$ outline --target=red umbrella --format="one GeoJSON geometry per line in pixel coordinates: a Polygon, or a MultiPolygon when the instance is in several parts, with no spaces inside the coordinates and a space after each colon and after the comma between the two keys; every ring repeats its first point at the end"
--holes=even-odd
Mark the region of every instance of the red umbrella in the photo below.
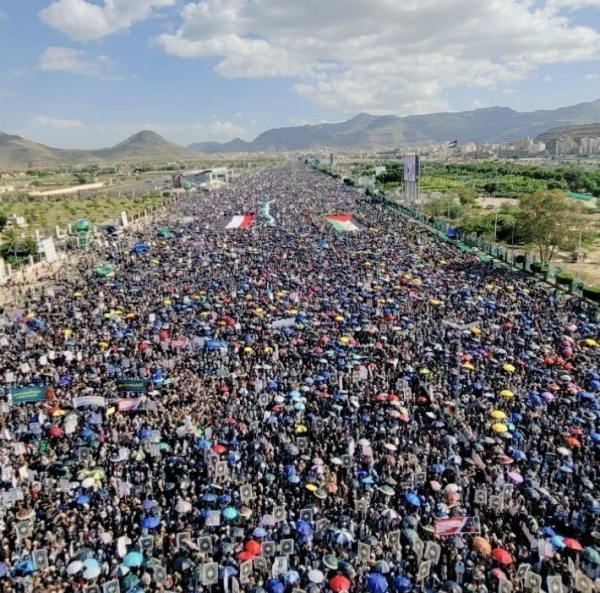
{"type": "Polygon", "coordinates": [[[257,555],[261,553],[261,545],[258,541],[254,540],[248,540],[250,541],[246,542],[245,547],[246,552],[251,553],[249,554],[257,555]]]}
{"type": "Polygon", "coordinates": [[[251,560],[253,560],[256,556],[247,551],[242,551],[238,556],[238,560],[241,562],[245,562],[251,560]]]}
{"type": "Polygon", "coordinates": [[[48,432],[49,436],[53,437],[57,437],[61,436],[63,433],[63,429],[57,426],[54,426],[50,428],[48,432]]]}
{"type": "Polygon", "coordinates": [[[505,573],[500,569],[498,568],[493,568],[491,572],[492,575],[501,580],[508,580],[505,573]]]}
{"type": "Polygon", "coordinates": [[[507,565],[514,563],[514,559],[510,553],[506,550],[502,548],[497,548],[492,551],[492,557],[496,560],[502,564],[507,565]]]}
{"type": "Polygon", "coordinates": [[[224,453],[226,451],[226,447],[220,444],[216,444],[214,445],[213,445],[212,449],[215,453],[220,454],[224,453]]]}
{"type": "Polygon", "coordinates": [[[580,543],[576,540],[572,538],[565,538],[564,537],[563,542],[565,546],[566,547],[576,551],[582,551],[583,549],[580,543]]]}
{"type": "Polygon", "coordinates": [[[351,586],[351,583],[349,579],[342,575],[338,574],[330,580],[329,585],[332,590],[336,593],[345,590],[349,590],[351,586]]]}

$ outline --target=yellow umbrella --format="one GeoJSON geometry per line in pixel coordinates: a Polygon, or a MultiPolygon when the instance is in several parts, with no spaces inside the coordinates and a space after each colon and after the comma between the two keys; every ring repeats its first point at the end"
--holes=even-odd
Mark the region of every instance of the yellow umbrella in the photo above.
{"type": "Polygon", "coordinates": [[[306,484],[305,488],[310,491],[313,492],[317,491],[318,488],[317,487],[315,484],[309,483],[310,484],[306,484]]]}
{"type": "Polygon", "coordinates": [[[264,352],[266,353],[270,353],[273,352],[273,348],[269,346],[265,346],[264,348],[264,352]]]}
{"type": "Polygon", "coordinates": [[[491,412],[490,416],[494,419],[499,420],[503,420],[507,418],[507,416],[503,411],[499,410],[495,410],[491,412]]]}
{"type": "Polygon", "coordinates": [[[303,425],[297,425],[295,429],[295,433],[298,434],[302,434],[307,432],[307,427],[303,425]]]}
{"type": "Polygon", "coordinates": [[[485,287],[488,290],[493,290],[494,286],[493,284],[486,284],[485,287]]]}
{"type": "Polygon", "coordinates": [[[335,321],[339,322],[344,321],[344,317],[340,315],[338,315],[335,317],[335,321]]]}
{"type": "Polygon", "coordinates": [[[136,314],[134,313],[129,313],[124,316],[128,319],[132,319],[136,317],[136,314]]]}
{"type": "Polygon", "coordinates": [[[151,263],[158,264],[160,263],[160,260],[154,259],[150,260],[153,262],[151,263]]]}
{"type": "Polygon", "coordinates": [[[597,341],[593,339],[589,338],[583,341],[584,344],[591,347],[598,347],[599,345],[597,341]]]}
{"type": "Polygon", "coordinates": [[[514,291],[514,286],[512,285],[507,285],[506,288],[508,292],[510,292],[514,291]]]}
{"type": "Polygon", "coordinates": [[[298,310],[296,309],[291,309],[287,312],[291,315],[296,315],[298,314],[298,310]]]}
{"type": "Polygon", "coordinates": [[[341,336],[339,340],[341,343],[345,344],[349,343],[349,338],[345,336],[341,336]]]}
{"type": "Polygon", "coordinates": [[[421,284],[421,280],[419,278],[415,278],[414,280],[413,278],[412,284],[415,285],[419,285],[421,284]]]}
{"type": "Polygon", "coordinates": [[[514,393],[511,391],[507,389],[503,389],[505,390],[500,391],[500,396],[501,396],[508,399],[514,397],[514,393]]]}
{"type": "Polygon", "coordinates": [[[445,265],[447,263],[446,260],[443,259],[439,261],[440,266],[441,265],[445,265]]]}
{"type": "Polygon", "coordinates": [[[65,328],[63,331],[64,335],[66,336],[70,336],[72,334],[72,330],[68,328],[65,328]]]}
{"type": "Polygon", "coordinates": [[[507,426],[503,424],[499,423],[496,423],[492,425],[492,431],[498,434],[502,434],[507,432],[508,430],[507,426]]]}
{"type": "Polygon", "coordinates": [[[441,303],[441,301],[437,299],[431,299],[430,302],[431,305],[435,306],[439,306],[441,303]]]}
{"type": "Polygon", "coordinates": [[[281,297],[285,296],[285,293],[283,291],[279,291],[275,293],[277,297],[281,297]]]}
{"type": "Polygon", "coordinates": [[[249,353],[253,351],[251,347],[247,346],[244,348],[244,352],[249,353]]]}
{"type": "Polygon", "coordinates": [[[107,348],[108,348],[109,344],[106,342],[99,342],[99,346],[104,349],[107,348]]]}
{"type": "Polygon", "coordinates": [[[113,312],[114,314],[119,316],[123,314],[124,313],[120,310],[114,310],[113,312]]]}
{"type": "Polygon", "coordinates": [[[366,267],[370,267],[371,265],[371,263],[367,261],[363,263],[363,266],[366,267]]]}
{"type": "Polygon", "coordinates": [[[73,296],[76,297],[82,297],[83,295],[84,294],[80,291],[77,291],[73,293],[73,296]]]}
{"type": "Polygon", "coordinates": [[[470,371],[475,370],[475,368],[472,364],[468,363],[464,363],[462,366],[463,369],[470,370],[470,371]]]}
{"type": "Polygon", "coordinates": [[[503,369],[508,372],[511,373],[515,371],[516,370],[514,366],[512,364],[508,364],[508,363],[503,365],[503,369]]]}
{"type": "Polygon", "coordinates": [[[30,313],[27,313],[26,317],[30,319],[31,319],[35,318],[35,314],[32,312],[28,312],[30,313]]]}
{"type": "Polygon", "coordinates": [[[163,301],[164,305],[168,305],[167,306],[172,304],[172,301],[170,299],[166,299],[163,301]]]}
{"type": "Polygon", "coordinates": [[[481,333],[481,329],[477,327],[474,327],[470,329],[471,333],[478,335],[481,333]]]}

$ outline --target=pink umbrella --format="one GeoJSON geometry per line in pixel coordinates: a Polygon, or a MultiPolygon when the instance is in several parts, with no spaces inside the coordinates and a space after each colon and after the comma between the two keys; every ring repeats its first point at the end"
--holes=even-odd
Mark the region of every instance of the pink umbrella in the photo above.
{"type": "Polygon", "coordinates": [[[508,580],[506,575],[502,570],[498,568],[494,568],[490,573],[500,580],[508,580]]]}
{"type": "Polygon", "coordinates": [[[554,401],[555,397],[553,394],[547,391],[541,393],[541,397],[545,400],[549,402],[550,402],[554,401]]]}
{"type": "Polygon", "coordinates": [[[516,484],[521,484],[524,480],[522,476],[518,472],[512,471],[507,474],[510,480],[511,480],[516,484]]]}

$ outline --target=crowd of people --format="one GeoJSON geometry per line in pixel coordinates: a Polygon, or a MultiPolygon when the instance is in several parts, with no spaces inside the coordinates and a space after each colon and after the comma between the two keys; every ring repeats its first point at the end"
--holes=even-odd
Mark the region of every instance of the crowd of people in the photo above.
{"type": "Polygon", "coordinates": [[[298,162],[253,173],[225,190],[180,199],[159,224],[128,237],[129,248],[101,247],[97,254],[115,273],[101,276],[91,269],[51,286],[40,299],[26,301],[22,311],[3,314],[0,344],[4,386],[0,418],[1,494],[0,592],[41,593],[177,591],[308,592],[462,591],[515,590],[591,590],[600,574],[600,389],[597,309],[578,299],[554,293],[522,274],[484,262],[430,236],[423,227],[298,162]],[[349,214],[360,223],[356,232],[336,231],[325,216],[349,214]],[[255,216],[250,227],[224,230],[223,220],[247,214],[255,216]]]}

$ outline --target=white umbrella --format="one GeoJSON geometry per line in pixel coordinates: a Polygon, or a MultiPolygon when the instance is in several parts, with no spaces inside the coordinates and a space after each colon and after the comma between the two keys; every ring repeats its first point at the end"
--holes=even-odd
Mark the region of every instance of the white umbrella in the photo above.
{"type": "Polygon", "coordinates": [[[397,446],[391,443],[385,443],[384,446],[387,450],[392,451],[397,451],[397,446]]]}
{"type": "Polygon", "coordinates": [[[388,508],[383,511],[382,515],[388,518],[389,519],[395,519],[399,518],[398,512],[393,509],[389,508],[388,508]]]}
{"type": "Polygon", "coordinates": [[[91,477],[87,477],[82,481],[81,486],[84,488],[91,488],[95,483],[95,479],[91,477]]]}
{"type": "Polygon", "coordinates": [[[364,438],[361,438],[361,439],[357,441],[357,444],[361,446],[366,446],[370,445],[370,441],[364,438]]]}
{"type": "Polygon", "coordinates": [[[184,500],[180,500],[177,504],[175,508],[175,509],[178,513],[183,514],[190,512],[192,508],[192,504],[189,502],[184,500]]]}
{"type": "Polygon", "coordinates": [[[105,544],[109,544],[113,541],[113,537],[111,533],[107,532],[104,532],[98,535],[99,539],[105,544]]]}
{"type": "Polygon", "coordinates": [[[308,580],[312,582],[313,583],[318,584],[322,583],[325,579],[325,575],[322,571],[313,569],[308,572],[308,580]]]}
{"type": "Polygon", "coordinates": [[[338,530],[334,535],[335,542],[339,545],[344,545],[352,543],[355,540],[352,534],[346,530],[338,530]]]}
{"type": "Polygon", "coordinates": [[[101,573],[101,568],[98,566],[92,566],[88,568],[83,572],[83,578],[87,580],[91,580],[97,578],[101,573]]]}
{"type": "Polygon", "coordinates": [[[82,562],[78,560],[72,562],[67,566],[66,570],[68,575],[73,575],[79,572],[83,569],[83,562],[82,562]]]}

